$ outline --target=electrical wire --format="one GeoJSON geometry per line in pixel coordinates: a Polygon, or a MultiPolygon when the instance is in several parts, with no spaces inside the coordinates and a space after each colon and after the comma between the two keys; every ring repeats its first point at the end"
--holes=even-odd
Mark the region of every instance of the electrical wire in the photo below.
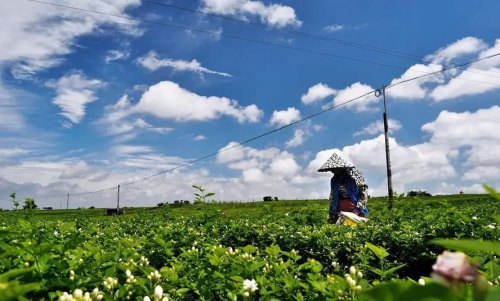
{"type": "MultiPolygon", "coordinates": [[[[383,63],[347,56],[313,50],[277,43],[249,38],[217,32],[183,26],[174,24],[155,21],[123,15],[119,15],[93,10],[72,6],[36,0],[27,0],[27,1],[46,5],[58,7],[91,13],[112,17],[136,21],[173,28],[186,31],[191,31],[218,37],[222,37],[231,39],[244,41],[252,43],[271,46],[300,52],[309,53],[357,62],[385,67],[398,70],[406,70],[406,68],[400,66],[383,63]]],[[[494,86],[498,86],[500,84],[483,81],[468,79],[460,77],[454,77],[458,79],[481,83],[494,86]]],[[[424,71],[414,70],[415,72],[424,73],[424,71]]]]}
{"type": "MultiPolygon", "coordinates": [[[[197,9],[192,9],[171,4],[148,0],[142,0],[142,2],[147,4],[175,9],[191,13],[198,14],[245,24],[281,32],[292,34],[299,36],[306,37],[350,47],[401,58],[408,59],[417,62],[425,62],[426,60],[421,56],[404,52],[356,42],[349,41],[342,39],[330,37],[294,29],[284,28],[276,26],[259,23],[248,20],[244,20],[228,16],[225,16],[197,9]]],[[[475,67],[471,67],[469,68],[491,72],[495,72],[496,71],[475,67]]],[[[481,73],[477,73],[494,78],[500,78],[493,75],[481,73]]],[[[476,73],[470,70],[463,70],[466,72],[476,73]]]]}

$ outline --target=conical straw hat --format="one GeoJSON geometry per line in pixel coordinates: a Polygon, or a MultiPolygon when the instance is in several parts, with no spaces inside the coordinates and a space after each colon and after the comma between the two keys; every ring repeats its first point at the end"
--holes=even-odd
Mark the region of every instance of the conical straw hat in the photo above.
{"type": "Polygon", "coordinates": [[[354,166],[343,159],[337,154],[333,152],[332,156],[317,170],[320,172],[332,171],[332,172],[354,168],[354,166]]]}

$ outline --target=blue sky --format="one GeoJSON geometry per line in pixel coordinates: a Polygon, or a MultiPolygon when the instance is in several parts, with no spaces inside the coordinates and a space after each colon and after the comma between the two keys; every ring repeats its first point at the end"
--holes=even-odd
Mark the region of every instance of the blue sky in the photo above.
{"type": "MultiPolygon", "coordinates": [[[[51,3],[133,18],[120,18],[28,1],[5,1],[0,4],[0,23],[4,29],[0,34],[0,206],[9,207],[8,195],[15,191],[21,196],[34,196],[40,205],[58,207],[68,194],[99,190],[134,181],[204,156],[348,100],[381,86],[500,52],[500,26],[497,15],[500,4],[495,1],[438,1],[399,2],[325,1],[261,1],[239,0],[163,1],[158,2],[244,21],[240,22],[134,0],[46,0],[51,3]],[[213,34],[183,30],[151,22],[202,30],[213,34]],[[290,31],[305,32],[319,37],[314,39],[290,31]],[[345,46],[346,42],[355,43],[356,47],[345,46]]],[[[318,174],[317,169],[335,150],[364,172],[372,195],[386,195],[384,144],[381,129],[382,103],[372,95],[350,104],[206,160],[124,188],[122,198],[126,206],[153,205],[161,201],[192,198],[192,184],[201,184],[222,200],[259,200],[266,195],[288,198],[327,198],[329,174],[318,174]]],[[[500,58],[494,57],[461,69],[448,71],[389,89],[388,98],[395,187],[397,191],[424,189],[432,193],[481,192],[483,182],[500,188],[499,133],[500,58]]],[[[110,191],[71,197],[71,207],[111,206],[117,193],[110,191]]]]}

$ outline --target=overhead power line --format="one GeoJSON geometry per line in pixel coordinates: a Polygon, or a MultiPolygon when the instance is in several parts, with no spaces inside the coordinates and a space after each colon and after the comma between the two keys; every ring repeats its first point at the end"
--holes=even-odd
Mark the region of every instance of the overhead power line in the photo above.
{"type": "MultiPolygon", "coordinates": [[[[143,0],[142,2],[147,4],[169,8],[175,9],[195,14],[203,15],[224,20],[227,20],[253,26],[272,30],[309,38],[311,38],[323,41],[377,53],[401,58],[411,60],[417,62],[426,62],[425,58],[421,56],[405,52],[390,49],[342,39],[321,35],[299,30],[275,26],[251,21],[252,20],[243,20],[238,18],[212,13],[198,9],[193,9],[172,4],[149,0],[143,0]]],[[[481,70],[491,72],[496,72],[491,70],[475,67],[469,67],[473,69],[481,70]]],[[[500,78],[490,74],[481,73],[477,73],[494,78],[500,78]]],[[[463,70],[467,72],[476,73],[472,71],[468,70],[463,70]]]]}
{"type": "MultiPolygon", "coordinates": [[[[114,14],[78,7],[54,3],[37,0],[26,0],[30,2],[59,7],[73,10],[102,15],[110,17],[118,18],[136,21],[167,27],[190,32],[190,31],[205,34],[210,36],[221,37],[248,42],[258,44],[272,46],[295,51],[300,52],[308,53],[352,61],[360,63],[363,63],[400,70],[405,70],[408,68],[359,58],[346,56],[325,52],[313,50],[261,40],[248,38],[234,35],[201,29],[188,27],[180,25],[155,21],[146,19],[133,17],[125,15],[114,14]]],[[[484,81],[474,80],[456,76],[457,79],[481,83],[489,85],[498,86],[498,83],[493,83],[484,81]]],[[[426,73],[423,71],[414,70],[415,72],[422,73],[426,73]]]]}
{"type": "Polygon", "coordinates": [[[254,26],[292,34],[305,37],[331,42],[342,45],[366,50],[384,54],[417,60],[421,60],[419,56],[402,52],[379,47],[340,39],[311,33],[303,31],[259,23],[248,20],[244,20],[228,16],[212,13],[198,9],[194,9],[188,8],[166,3],[148,0],[143,0],[144,3],[154,5],[166,7],[197,14],[204,15],[224,20],[227,20],[254,26]]]}
{"type": "MultiPolygon", "coordinates": [[[[229,147],[224,148],[188,162],[180,164],[176,166],[136,180],[119,184],[122,187],[130,185],[147,180],[172,171],[191,165],[235,148],[243,146],[251,142],[259,139],[308,120],[330,111],[340,107],[359,100],[375,92],[377,90],[372,90],[370,91],[341,103],[334,105],[286,125],[274,129],[235,144],[229,147]]],[[[442,69],[443,70],[428,73],[423,75],[400,81],[386,86],[385,89],[389,89],[395,86],[437,74],[447,71],[463,67],[477,62],[486,60],[495,57],[500,56],[500,53],[496,53],[485,57],[442,69]]],[[[73,196],[96,193],[115,189],[118,187],[116,186],[111,187],[94,191],[75,193],[69,194],[73,196]]],[[[56,196],[58,197],[67,196],[65,195],[56,196]]]]}

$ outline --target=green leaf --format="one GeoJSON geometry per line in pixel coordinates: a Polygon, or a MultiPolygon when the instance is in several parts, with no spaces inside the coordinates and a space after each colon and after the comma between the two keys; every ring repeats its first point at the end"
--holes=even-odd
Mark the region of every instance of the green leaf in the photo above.
{"type": "Polygon", "coordinates": [[[382,259],[388,256],[389,254],[384,248],[378,247],[366,241],[365,246],[366,247],[372,251],[379,259],[382,259]]]}
{"type": "Polygon", "coordinates": [[[210,263],[214,266],[219,266],[222,261],[218,256],[214,255],[215,256],[210,257],[209,262],[210,260],[210,263]]]}
{"type": "Polygon", "coordinates": [[[460,300],[457,296],[452,293],[450,289],[439,284],[433,283],[423,286],[418,285],[410,281],[392,282],[381,284],[370,289],[363,291],[361,295],[369,297],[369,300],[377,301],[381,300],[386,301],[441,301],[453,301],[460,300]]]}
{"type": "Polygon", "coordinates": [[[459,240],[455,239],[437,239],[432,241],[432,243],[451,249],[469,252],[491,252],[500,255],[500,242],[494,241],[487,241],[477,240],[463,239],[459,240]]]}
{"type": "Polygon", "coordinates": [[[277,245],[271,245],[273,246],[266,247],[265,251],[272,259],[272,257],[276,257],[280,252],[281,250],[279,246],[277,245]]]}
{"type": "Polygon", "coordinates": [[[384,275],[386,276],[391,275],[397,271],[398,270],[406,266],[406,264],[402,264],[400,265],[399,265],[390,269],[384,271],[384,275]]]}
{"type": "Polygon", "coordinates": [[[32,268],[28,268],[30,269],[16,269],[10,270],[2,274],[0,274],[0,282],[6,282],[11,279],[21,276],[30,272],[34,269],[32,268]]]}
{"type": "Polygon", "coordinates": [[[0,289],[0,295],[3,301],[17,300],[24,295],[29,292],[37,290],[40,288],[40,284],[38,283],[19,284],[16,282],[11,282],[7,283],[4,283],[0,289]]]}
{"type": "Polygon", "coordinates": [[[27,232],[31,232],[32,228],[30,223],[27,221],[23,219],[18,219],[18,223],[22,230],[27,232]]]}
{"type": "Polygon", "coordinates": [[[496,192],[493,188],[485,184],[483,186],[486,191],[493,197],[497,200],[500,201],[500,193],[496,192]]]}
{"type": "Polygon", "coordinates": [[[500,215],[493,215],[492,218],[494,218],[497,223],[500,224],[500,215]]]}
{"type": "Polygon", "coordinates": [[[182,296],[183,295],[184,295],[191,290],[188,288],[179,288],[181,289],[177,289],[176,292],[177,294],[182,296]]]}

